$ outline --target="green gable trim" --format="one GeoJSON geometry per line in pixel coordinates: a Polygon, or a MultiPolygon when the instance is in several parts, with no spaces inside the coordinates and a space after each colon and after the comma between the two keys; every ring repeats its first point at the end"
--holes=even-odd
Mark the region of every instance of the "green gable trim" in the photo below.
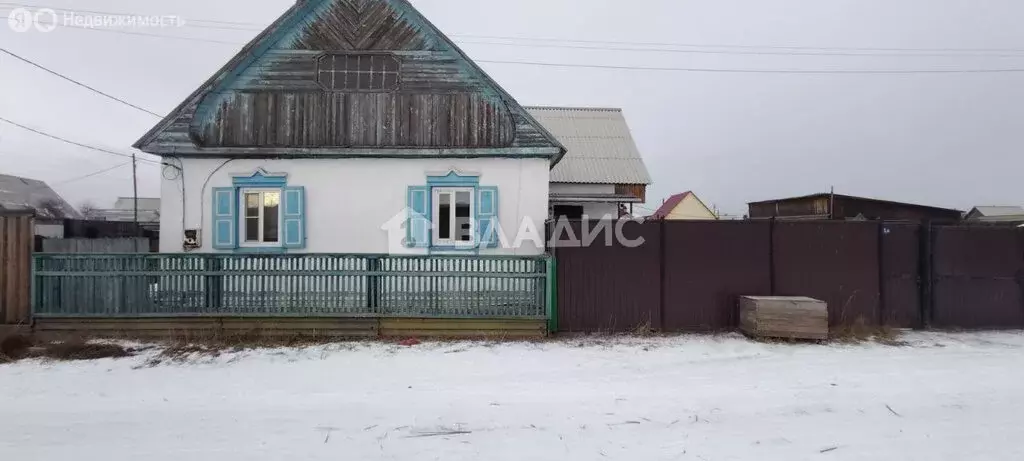
{"type": "Polygon", "coordinates": [[[556,148],[541,148],[533,147],[527,148],[511,147],[513,148],[427,149],[403,148],[379,149],[308,148],[280,148],[276,149],[258,148],[196,148],[187,150],[171,149],[151,153],[159,155],[190,158],[258,158],[262,159],[271,158],[551,158],[561,151],[556,148]]]}
{"type": "MultiPolygon", "coordinates": [[[[197,146],[201,130],[210,128],[224,103],[232,101],[241,92],[239,82],[250,81],[268,53],[311,50],[306,33],[323,18],[338,13],[338,9],[331,10],[342,0],[304,0],[293,5],[269,27],[263,31],[162,121],[135,143],[134,147],[153,154],[176,156],[221,156],[290,157],[294,156],[339,157],[439,157],[466,158],[494,156],[548,156],[553,166],[565,154],[565,147],[526,111],[518,103],[459,48],[406,0],[363,0],[366,5],[385,3],[397,21],[422,36],[414,49],[397,50],[373,49],[365,52],[383,52],[409,56],[418,53],[429,53],[450,56],[460,75],[474,80],[475,94],[493,101],[494,107],[501,107],[508,111],[516,122],[513,126],[514,139],[518,139],[519,128],[528,127],[530,143],[523,146],[533,149],[546,145],[545,150],[523,151],[516,146],[494,147],[502,152],[483,153],[474,148],[457,147],[436,149],[412,148],[413,154],[397,154],[400,147],[387,154],[342,154],[338,150],[366,150],[341,147],[283,148],[279,146],[232,148],[225,147],[207,148],[197,146]],[[467,153],[451,153],[451,151],[467,151],[467,153]],[[182,127],[188,125],[187,133],[182,127]]],[[[317,50],[323,52],[339,52],[347,50],[317,50]]]]}

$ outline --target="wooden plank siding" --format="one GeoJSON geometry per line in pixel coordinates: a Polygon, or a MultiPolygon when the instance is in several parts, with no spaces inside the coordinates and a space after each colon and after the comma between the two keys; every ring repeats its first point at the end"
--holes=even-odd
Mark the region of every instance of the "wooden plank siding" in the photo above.
{"type": "Polygon", "coordinates": [[[134,146],[153,154],[230,156],[439,157],[540,156],[558,159],[565,149],[510,96],[405,0],[308,0],[297,3],[254,40],[134,146]],[[325,54],[388,55],[398,62],[398,87],[341,89],[324,87],[318,80],[319,62],[325,54]]]}
{"type": "Polygon", "coordinates": [[[0,214],[0,324],[15,324],[30,322],[31,290],[31,269],[34,240],[34,220],[32,214],[0,214]]]}
{"type": "Polygon", "coordinates": [[[506,108],[496,105],[492,99],[471,93],[450,93],[424,94],[390,93],[276,92],[240,92],[220,106],[214,123],[204,125],[198,139],[206,147],[498,147],[511,146],[516,132],[512,116],[506,108]]]}

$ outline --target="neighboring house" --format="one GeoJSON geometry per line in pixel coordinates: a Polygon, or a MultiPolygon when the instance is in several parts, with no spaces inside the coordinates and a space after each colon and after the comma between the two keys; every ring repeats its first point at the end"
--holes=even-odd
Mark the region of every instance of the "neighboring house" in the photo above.
{"type": "Polygon", "coordinates": [[[501,248],[497,227],[514,238],[522,222],[529,221],[542,232],[548,213],[549,174],[566,152],[561,143],[406,0],[306,0],[295,3],[133,146],[165,158],[161,195],[161,251],[369,253],[429,254],[441,252],[532,255],[544,252],[543,238],[518,248],[501,248]]]}
{"type": "Polygon", "coordinates": [[[971,209],[965,217],[965,221],[976,222],[983,222],[1012,224],[1020,224],[1024,223],[1024,207],[1018,206],[978,206],[971,209]]]}
{"type": "Polygon", "coordinates": [[[920,205],[829,193],[820,193],[811,195],[749,203],[749,218],[754,219],[773,218],[791,220],[835,219],[833,220],[887,220],[917,222],[958,222],[963,214],[960,210],[920,205]]]}
{"type": "Polygon", "coordinates": [[[538,107],[528,107],[527,111],[558,139],[567,148],[567,155],[551,170],[550,201],[552,218],[567,217],[571,219],[579,219],[585,216],[594,219],[610,216],[618,218],[623,205],[631,206],[646,201],[646,187],[652,183],[621,109],[538,107]]]}
{"type": "Polygon", "coordinates": [[[64,230],[63,219],[79,219],[81,214],[43,181],[32,179],[0,174],[0,209],[9,210],[32,210],[35,215],[35,235],[54,238],[63,238],[64,230]]]}
{"type": "MultiPolygon", "coordinates": [[[[87,213],[87,218],[97,220],[129,222],[134,222],[135,218],[135,200],[131,197],[120,197],[116,201],[112,209],[94,209],[87,213]]],[[[159,223],[160,219],[160,198],[144,198],[140,197],[138,200],[138,221],[141,223],[159,223]]]]}
{"type": "Polygon", "coordinates": [[[680,220],[716,220],[720,218],[710,209],[691,191],[681,193],[670,196],[648,219],[680,220]]]}

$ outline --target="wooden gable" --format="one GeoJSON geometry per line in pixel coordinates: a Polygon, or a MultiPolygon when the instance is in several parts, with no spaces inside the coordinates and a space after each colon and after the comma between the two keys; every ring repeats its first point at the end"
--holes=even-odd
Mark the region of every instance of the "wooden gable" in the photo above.
{"type": "Polygon", "coordinates": [[[298,2],[167,117],[134,145],[146,152],[170,155],[285,155],[484,156],[547,156],[555,162],[565,153],[560,143],[432,24],[405,0],[307,0],[298,2]]]}

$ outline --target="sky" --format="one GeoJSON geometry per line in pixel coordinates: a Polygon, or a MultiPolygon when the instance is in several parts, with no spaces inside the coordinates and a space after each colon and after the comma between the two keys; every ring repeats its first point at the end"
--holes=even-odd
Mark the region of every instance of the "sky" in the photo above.
{"type": "MultiPolygon", "coordinates": [[[[726,214],[743,215],[746,202],[827,191],[964,209],[977,205],[1024,205],[1024,129],[1024,72],[978,73],[753,73],[553,67],[481,62],[481,66],[523,105],[622,107],[653,180],[646,209],[656,208],[666,196],[689,189],[726,214]]],[[[475,59],[580,64],[601,66],[733,70],[905,70],[910,71],[1024,69],[1024,3],[1017,0],[521,0],[412,0],[413,4],[475,59]],[[666,46],[632,45],[624,42],[689,44],[688,52],[642,51],[666,46]],[[539,41],[535,39],[598,41],[609,43],[539,41]],[[519,37],[515,40],[486,39],[473,36],[519,37]],[[529,46],[500,46],[495,41],[529,46]]],[[[121,31],[182,37],[174,39],[61,26],[50,32],[16,32],[0,21],[0,47],[160,115],[171,110],[258,32],[255,27],[193,22],[185,27],[117,29],[121,31]]],[[[109,100],[0,53],[0,117],[83,143],[131,155],[131,144],[158,121],[156,117],[109,100]]],[[[127,165],[84,179],[79,177],[127,162],[127,158],[84,150],[0,122],[0,172],[49,181],[74,206],[89,202],[104,207],[132,193],[131,168],[127,165]]],[[[189,19],[267,25],[291,5],[291,0],[22,0],[0,3],[0,20],[20,3],[63,10],[172,15],[189,19]]],[[[139,196],[159,196],[159,166],[143,162],[139,167],[139,196]]]]}

